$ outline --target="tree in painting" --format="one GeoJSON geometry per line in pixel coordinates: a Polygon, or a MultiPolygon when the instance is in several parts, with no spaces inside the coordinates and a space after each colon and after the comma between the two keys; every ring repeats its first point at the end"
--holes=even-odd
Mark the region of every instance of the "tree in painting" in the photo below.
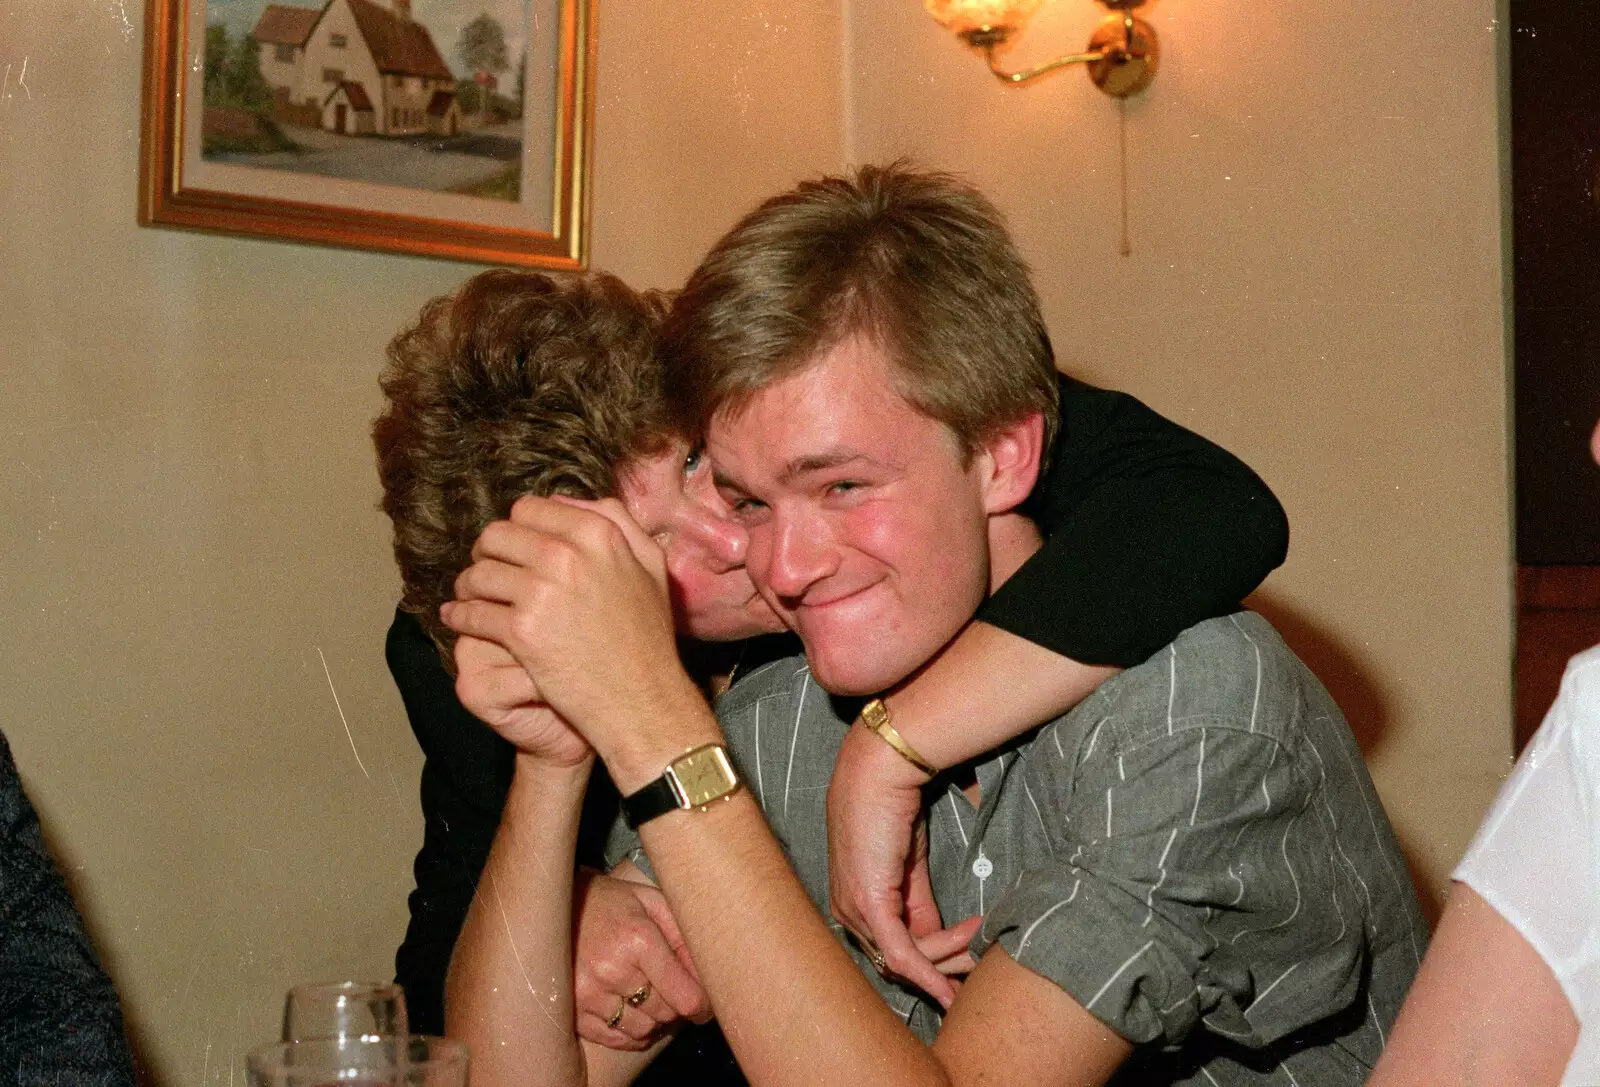
{"type": "Polygon", "coordinates": [[[231,40],[225,24],[210,24],[206,30],[203,70],[205,100],[208,105],[232,107],[250,111],[264,111],[271,105],[273,95],[260,70],[259,44],[248,35],[242,35],[237,42],[231,40]]]}
{"type": "Polygon", "coordinates": [[[465,25],[461,30],[457,46],[457,55],[464,68],[474,76],[474,81],[478,87],[479,114],[487,114],[490,77],[495,79],[510,66],[505,30],[498,21],[486,13],[482,13],[465,25]]]}

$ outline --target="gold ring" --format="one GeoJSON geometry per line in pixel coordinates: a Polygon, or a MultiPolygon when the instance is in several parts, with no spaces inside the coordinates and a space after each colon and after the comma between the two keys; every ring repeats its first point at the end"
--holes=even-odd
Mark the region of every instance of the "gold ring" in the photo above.
{"type": "Polygon", "coordinates": [[[625,999],[619,1006],[616,1012],[606,1021],[606,1025],[610,1028],[615,1029],[617,1028],[628,1006],[628,1002],[625,999]]]}
{"type": "Polygon", "coordinates": [[[652,990],[648,982],[634,991],[625,998],[625,1004],[634,1007],[640,1007],[649,997],[652,990]]]}

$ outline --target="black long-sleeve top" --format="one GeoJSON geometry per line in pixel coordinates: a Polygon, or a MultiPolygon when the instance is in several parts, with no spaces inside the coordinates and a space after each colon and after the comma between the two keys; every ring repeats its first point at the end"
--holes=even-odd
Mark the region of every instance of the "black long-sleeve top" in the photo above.
{"type": "MultiPolygon", "coordinates": [[[[1062,377],[1062,427],[1052,450],[1051,465],[1026,507],[1044,533],[1045,545],[980,608],[978,618],[1085,664],[1138,664],[1193,623],[1230,612],[1286,557],[1288,524],[1280,503],[1255,473],[1225,450],[1155,413],[1133,397],[1062,377]]],[[[387,639],[386,656],[426,760],[420,785],[426,837],[416,859],[408,932],[396,956],[397,980],[405,987],[413,1030],[437,1033],[443,1030],[443,983],[450,956],[498,825],[512,775],[512,747],[461,707],[435,649],[413,616],[397,611],[387,639]]],[[[578,856],[595,858],[614,809],[615,793],[604,787],[591,789],[578,856]]]]}

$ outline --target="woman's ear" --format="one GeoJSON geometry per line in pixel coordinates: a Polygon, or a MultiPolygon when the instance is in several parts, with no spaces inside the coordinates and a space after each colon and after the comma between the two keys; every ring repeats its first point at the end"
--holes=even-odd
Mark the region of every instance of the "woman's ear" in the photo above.
{"type": "Polygon", "coordinates": [[[976,466],[980,471],[986,512],[992,515],[1011,512],[1028,497],[1038,479],[1043,451],[1043,414],[1035,411],[997,429],[979,443],[975,455],[976,466]]]}

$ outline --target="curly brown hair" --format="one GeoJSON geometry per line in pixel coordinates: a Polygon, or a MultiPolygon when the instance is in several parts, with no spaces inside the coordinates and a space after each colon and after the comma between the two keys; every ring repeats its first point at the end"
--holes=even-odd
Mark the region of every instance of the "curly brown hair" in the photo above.
{"type": "Polygon", "coordinates": [[[404,586],[400,607],[416,615],[449,664],[454,635],[439,619],[439,605],[454,597],[453,581],[470,562],[471,547],[487,523],[506,517],[517,498],[529,494],[600,498],[617,494],[619,469],[626,461],[661,450],[672,434],[665,417],[655,342],[667,302],[659,292],[637,292],[604,272],[564,275],[495,270],[476,275],[453,294],[427,302],[415,323],[393,338],[379,382],[388,403],[372,428],[383,495],[381,507],[394,523],[393,548],[404,586]]]}

